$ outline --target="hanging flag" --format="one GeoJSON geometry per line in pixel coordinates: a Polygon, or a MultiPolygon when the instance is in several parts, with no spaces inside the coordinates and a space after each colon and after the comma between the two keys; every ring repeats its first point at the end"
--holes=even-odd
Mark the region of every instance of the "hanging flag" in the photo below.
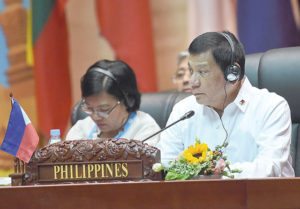
{"type": "Polygon", "coordinates": [[[154,48],[152,34],[152,27],[151,20],[150,5],[148,0],[131,0],[127,1],[123,0],[97,0],[96,4],[98,20],[101,33],[108,41],[114,50],[117,59],[121,59],[130,65],[133,69],[137,77],[138,86],[142,92],[156,91],[157,89],[155,64],[154,53],[154,48]]]}
{"type": "Polygon", "coordinates": [[[300,29],[296,25],[295,16],[293,15],[291,1],[273,0],[244,0],[240,1],[237,1],[238,5],[237,11],[238,13],[238,32],[239,38],[243,44],[245,48],[246,54],[260,52],[264,52],[270,49],[277,48],[296,46],[300,45],[300,29]]]}
{"type": "Polygon", "coordinates": [[[28,64],[33,63],[33,65],[35,80],[38,120],[39,129],[44,135],[49,137],[49,131],[53,128],[59,128],[63,133],[69,123],[71,108],[71,85],[69,71],[69,50],[67,26],[65,12],[66,0],[32,0],[31,11],[29,11],[28,16],[29,24],[27,24],[29,29],[27,33],[28,36],[32,35],[32,44],[28,43],[27,58],[28,64]],[[33,57],[30,53],[30,44],[33,46],[33,57]],[[30,33],[30,28],[32,27],[32,33],[30,33]],[[32,25],[30,23],[30,19],[32,19],[32,25]]]}
{"type": "Polygon", "coordinates": [[[28,163],[39,142],[39,137],[30,120],[27,115],[17,101],[12,98],[11,97],[12,107],[6,132],[3,142],[1,145],[0,149],[10,154],[15,156],[24,162],[28,163]]]}
{"type": "Polygon", "coordinates": [[[27,24],[26,25],[26,61],[27,65],[32,67],[34,62],[33,57],[33,47],[32,43],[33,39],[32,32],[32,10],[31,3],[30,5],[27,9],[26,20],[27,24]]]}

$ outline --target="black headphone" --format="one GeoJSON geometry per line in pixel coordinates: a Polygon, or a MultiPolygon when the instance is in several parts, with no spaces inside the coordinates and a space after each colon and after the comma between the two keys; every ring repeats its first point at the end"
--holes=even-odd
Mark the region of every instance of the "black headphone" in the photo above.
{"type": "Polygon", "coordinates": [[[227,66],[224,72],[224,76],[225,80],[230,82],[233,83],[240,79],[241,70],[239,65],[233,61],[234,57],[235,50],[234,49],[234,44],[230,36],[231,35],[225,34],[227,33],[220,32],[220,36],[221,35],[226,39],[230,46],[231,50],[231,61],[229,66],[227,66]]]}
{"type": "Polygon", "coordinates": [[[100,73],[103,74],[108,77],[116,83],[117,87],[121,93],[124,98],[125,102],[125,103],[128,107],[132,107],[133,106],[133,102],[130,102],[130,101],[127,95],[120,87],[118,82],[115,76],[109,71],[99,67],[100,66],[94,66],[93,65],[92,70],[100,73]]]}

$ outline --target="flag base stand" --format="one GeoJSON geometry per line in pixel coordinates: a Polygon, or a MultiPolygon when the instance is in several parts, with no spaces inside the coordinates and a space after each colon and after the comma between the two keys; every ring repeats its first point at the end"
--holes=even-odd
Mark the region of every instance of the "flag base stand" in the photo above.
{"type": "Polygon", "coordinates": [[[26,165],[25,162],[17,158],[15,158],[14,161],[14,173],[10,174],[9,176],[11,179],[11,185],[14,186],[20,186],[24,185],[25,179],[25,174],[26,168],[25,170],[26,165]]]}
{"type": "Polygon", "coordinates": [[[14,174],[10,174],[9,177],[11,177],[11,185],[14,186],[20,186],[24,185],[24,181],[25,173],[12,173],[14,174]]]}

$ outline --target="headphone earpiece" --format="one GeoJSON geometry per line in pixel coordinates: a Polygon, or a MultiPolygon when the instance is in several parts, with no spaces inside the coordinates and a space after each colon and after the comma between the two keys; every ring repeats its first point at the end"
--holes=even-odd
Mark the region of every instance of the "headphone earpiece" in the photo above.
{"type": "Polygon", "coordinates": [[[234,82],[238,80],[239,80],[240,76],[240,67],[235,63],[227,67],[224,73],[225,77],[225,80],[233,83],[234,82]]]}
{"type": "Polygon", "coordinates": [[[231,61],[229,66],[227,66],[224,72],[224,76],[225,80],[230,82],[233,83],[240,79],[241,69],[238,63],[236,63],[232,60],[234,60],[234,52],[235,52],[234,48],[234,44],[231,38],[228,34],[221,32],[219,33],[226,39],[230,46],[231,50],[231,61]]]}

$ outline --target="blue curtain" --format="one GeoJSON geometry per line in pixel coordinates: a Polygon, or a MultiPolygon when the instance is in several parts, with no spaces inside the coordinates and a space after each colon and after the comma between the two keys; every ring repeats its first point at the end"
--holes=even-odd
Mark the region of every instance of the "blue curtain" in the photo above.
{"type": "Polygon", "coordinates": [[[296,26],[292,11],[291,4],[290,0],[238,0],[237,15],[238,13],[238,33],[240,41],[244,44],[245,50],[247,54],[251,53],[262,52],[275,48],[287,47],[300,45],[300,34],[299,30],[296,26]]]}

